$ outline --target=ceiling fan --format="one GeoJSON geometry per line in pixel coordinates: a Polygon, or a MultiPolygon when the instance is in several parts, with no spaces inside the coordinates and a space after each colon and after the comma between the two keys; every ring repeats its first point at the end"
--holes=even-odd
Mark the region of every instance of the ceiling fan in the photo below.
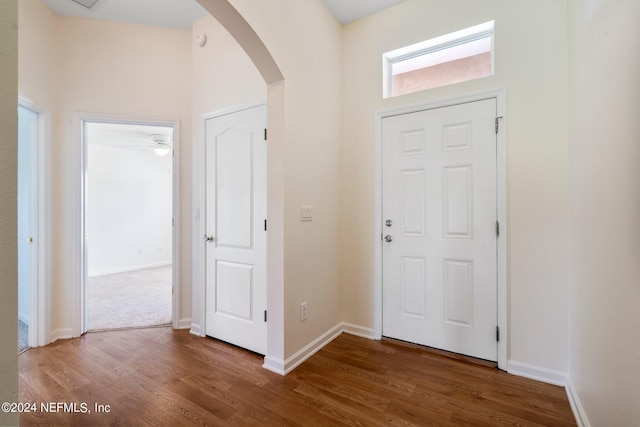
{"type": "Polygon", "coordinates": [[[153,149],[154,153],[160,156],[164,156],[168,154],[172,150],[171,139],[169,136],[160,134],[153,134],[152,137],[153,145],[153,149]]]}
{"type": "Polygon", "coordinates": [[[161,156],[165,156],[172,151],[172,137],[164,134],[150,134],[141,133],[135,136],[133,133],[129,133],[126,139],[129,143],[122,144],[121,147],[126,148],[143,149],[145,150],[151,148],[156,155],[161,156]]]}

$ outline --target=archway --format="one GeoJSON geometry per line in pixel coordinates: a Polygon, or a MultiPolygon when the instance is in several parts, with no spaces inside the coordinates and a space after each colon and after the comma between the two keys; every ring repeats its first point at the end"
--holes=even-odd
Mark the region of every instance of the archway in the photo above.
{"type": "MultiPolygon", "coordinates": [[[[269,143],[267,147],[267,215],[269,230],[267,242],[267,305],[269,314],[267,328],[267,350],[264,367],[284,375],[282,367],[284,363],[284,189],[283,166],[284,116],[285,84],[283,75],[271,54],[253,29],[240,13],[226,0],[197,0],[231,35],[251,59],[267,85],[267,124],[269,132],[269,143]]],[[[198,292],[194,292],[194,311],[200,303],[198,292]]],[[[200,313],[201,318],[205,313],[200,313]]]]}

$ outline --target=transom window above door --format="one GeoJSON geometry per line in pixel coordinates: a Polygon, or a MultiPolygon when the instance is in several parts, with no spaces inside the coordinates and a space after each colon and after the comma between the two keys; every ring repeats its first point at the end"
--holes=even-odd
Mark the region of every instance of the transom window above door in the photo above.
{"type": "Polygon", "coordinates": [[[383,54],[383,97],[387,98],[480,78],[493,75],[493,43],[494,21],[471,27],[394,50],[383,54]]]}

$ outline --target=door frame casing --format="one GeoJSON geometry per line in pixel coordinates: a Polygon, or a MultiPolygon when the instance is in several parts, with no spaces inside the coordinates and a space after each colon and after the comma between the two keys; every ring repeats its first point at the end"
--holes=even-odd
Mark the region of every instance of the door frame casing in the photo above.
{"type": "Polygon", "coordinates": [[[72,336],[79,336],[87,331],[86,315],[85,310],[86,306],[87,266],[88,259],[86,239],[87,187],[88,173],[87,144],[85,132],[85,123],[103,123],[160,126],[173,127],[172,204],[173,223],[172,232],[172,329],[178,329],[180,320],[180,296],[181,292],[180,279],[180,211],[180,120],[162,119],[154,119],[126,115],[104,114],[76,112],[73,116],[73,137],[74,145],[75,175],[77,180],[74,187],[75,214],[74,223],[80,225],[76,229],[77,234],[73,241],[76,246],[73,259],[73,270],[75,278],[72,294],[72,313],[73,317],[72,336]]]}
{"type": "MultiPolygon", "coordinates": [[[[199,289],[199,300],[197,301],[199,313],[199,323],[192,325],[191,333],[198,336],[206,337],[206,254],[205,243],[203,238],[206,233],[206,184],[204,181],[206,177],[206,158],[205,154],[206,146],[206,123],[210,119],[262,106],[268,106],[266,98],[256,100],[222,109],[217,110],[203,115],[201,123],[201,142],[194,150],[199,160],[198,166],[200,173],[196,179],[200,179],[199,191],[198,198],[194,197],[194,208],[198,222],[198,226],[193,228],[199,233],[194,237],[194,257],[198,262],[198,275],[199,279],[197,285],[199,289]]],[[[268,276],[265,276],[265,285],[268,289],[268,276]]],[[[268,328],[265,336],[266,341],[268,344],[268,328]]],[[[269,301],[267,296],[267,311],[269,311],[269,301]]],[[[265,208],[268,209],[268,202],[265,208]]]]}
{"type": "Polygon", "coordinates": [[[376,112],[375,117],[375,184],[374,207],[374,270],[373,274],[374,282],[374,339],[382,339],[383,301],[382,258],[382,210],[383,206],[382,189],[382,141],[382,124],[384,119],[389,117],[429,110],[478,101],[492,99],[496,99],[496,115],[499,119],[499,131],[497,135],[497,175],[496,179],[497,197],[497,219],[500,225],[500,234],[497,240],[497,324],[500,330],[500,340],[497,344],[498,348],[498,369],[507,370],[508,329],[507,242],[507,203],[506,110],[507,93],[505,88],[491,91],[476,93],[460,97],[451,98],[389,109],[376,112]]]}
{"type": "Polygon", "coordinates": [[[49,209],[46,197],[49,179],[49,170],[46,154],[46,125],[49,118],[46,110],[40,108],[27,98],[18,96],[18,106],[36,114],[36,128],[37,132],[35,146],[29,146],[29,161],[30,165],[29,180],[33,187],[29,187],[30,208],[34,213],[30,226],[34,242],[30,255],[29,311],[29,324],[28,343],[30,347],[44,346],[49,343],[47,331],[51,328],[49,316],[49,296],[47,286],[49,274],[48,253],[47,247],[49,227],[49,209]]]}

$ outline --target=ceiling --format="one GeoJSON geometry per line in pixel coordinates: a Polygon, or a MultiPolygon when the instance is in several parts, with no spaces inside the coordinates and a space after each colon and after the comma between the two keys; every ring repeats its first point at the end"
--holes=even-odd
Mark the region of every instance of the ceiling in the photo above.
{"type": "MultiPolygon", "coordinates": [[[[100,0],[91,11],[71,0],[43,0],[55,14],[130,23],[184,29],[190,29],[193,22],[207,15],[207,11],[194,0],[100,0]]],[[[322,0],[326,6],[341,23],[346,24],[406,0],[322,0]]]]}
{"type": "Polygon", "coordinates": [[[86,129],[88,143],[147,152],[151,153],[153,148],[157,148],[160,144],[154,142],[154,138],[164,137],[163,145],[169,148],[172,147],[173,128],[164,126],[125,124],[93,122],[88,122],[86,129]]]}
{"type": "Polygon", "coordinates": [[[402,2],[406,0],[322,0],[325,5],[342,24],[346,24],[387,8],[402,2]]]}
{"type": "Polygon", "coordinates": [[[193,22],[207,15],[207,11],[194,0],[100,0],[91,11],[70,0],[43,0],[55,14],[102,20],[122,22],[190,30],[193,22]]]}

